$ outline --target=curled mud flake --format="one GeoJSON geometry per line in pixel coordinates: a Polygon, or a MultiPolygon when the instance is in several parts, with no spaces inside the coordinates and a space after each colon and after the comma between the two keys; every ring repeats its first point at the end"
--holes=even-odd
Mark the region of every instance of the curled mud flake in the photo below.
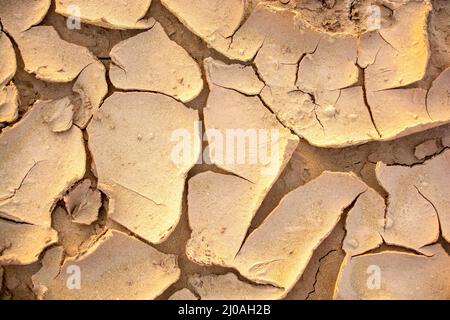
{"type": "Polygon", "coordinates": [[[10,84],[0,89],[0,122],[11,122],[17,119],[18,115],[19,99],[19,94],[17,89],[15,85],[11,82],[10,84]]]}
{"type": "Polygon", "coordinates": [[[84,68],[95,61],[95,57],[86,48],[72,44],[61,39],[55,30],[52,26],[40,26],[34,27],[15,38],[25,64],[25,70],[29,73],[34,73],[38,79],[50,82],[69,82],[75,79],[84,68]]]}
{"type": "Polygon", "coordinates": [[[185,288],[176,292],[169,297],[169,300],[199,300],[198,297],[193,294],[189,289],[185,288]]]}
{"type": "Polygon", "coordinates": [[[373,92],[368,92],[367,97],[373,117],[375,123],[384,141],[385,140],[390,140],[425,130],[439,125],[441,123],[433,122],[427,113],[425,100],[426,98],[426,90],[415,88],[409,89],[396,89],[373,92]],[[387,106],[396,106],[391,108],[387,106]]]}
{"type": "Polygon", "coordinates": [[[17,69],[17,64],[15,52],[11,42],[6,34],[0,31],[0,122],[11,122],[17,119],[18,115],[18,108],[19,102],[17,89],[11,81],[16,73],[17,69]]]}
{"type": "Polygon", "coordinates": [[[245,4],[243,0],[232,0],[225,2],[218,0],[162,0],[163,5],[176,15],[183,23],[195,33],[206,40],[212,35],[216,33],[225,38],[231,37],[239,27],[244,15],[245,4]]]}
{"type": "Polygon", "coordinates": [[[9,81],[13,78],[17,70],[17,66],[16,57],[14,49],[10,40],[6,34],[0,31],[0,89],[7,85],[9,81]]]}
{"type": "Polygon", "coordinates": [[[51,104],[50,104],[43,116],[43,121],[48,124],[51,130],[56,133],[61,132],[67,131],[72,127],[73,119],[73,106],[69,98],[63,98],[65,99],[58,100],[51,104]]]}
{"type": "Polygon", "coordinates": [[[435,79],[428,93],[427,98],[427,109],[430,116],[433,120],[438,121],[449,121],[450,119],[449,110],[450,112],[450,68],[447,68],[435,79]]]}
{"type": "Polygon", "coordinates": [[[73,86],[73,90],[79,97],[78,103],[75,104],[74,124],[84,129],[94,113],[97,111],[108,92],[108,85],[106,79],[106,72],[105,68],[101,62],[97,61],[88,66],[81,72],[73,86]]]}
{"type": "Polygon", "coordinates": [[[388,299],[393,300],[416,300],[429,299],[446,300],[450,299],[450,257],[440,245],[425,247],[434,254],[430,256],[416,255],[411,253],[387,251],[355,257],[348,257],[342,266],[335,292],[335,299],[364,300],[388,299]]]}
{"type": "Polygon", "coordinates": [[[26,72],[23,68],[19,68],[14,79],[14,83],[18,89],[20,102],[19,107],[19,115],[22,115],[31,109],[34,103],[39,100],[43,101],[52,100],[57,100],[68,97],[72,98],[73,92],[72,90],[73,82],[61,83],[51,83],[38,79],[33,75],[26,72]]]}
{"type": "Polygon", "coordinates": [[[188,199],[188,210],[189,224],[192,232],[186,248],[186,253],[189,259],[200,264],[208,265],[212,264],[226,266],[230,266],[241,246],[251,222],[265,195],[264,190],[260,190],[252,183],[239,177],[211,172],[205,172],[197,175],[189,180],[188,199]]]}
{"type": "Polygon", "coordinates": [[[23,32],[40,23],[46,15],[51,5],[51,0],[2,0],[0,4],[1,8],[0,13],[0,19],[4,30],[9,34],[13,36],[16,41],[18,36],[23,32]]]}
{"type": "Polygon", "coordinates": [[[342,218],[330,234],[317,248],[314,252],[300,279],[288,294],[285,299],[290,300],[319,300],[324,299],[329,300],[333,298],[334,288],[336,279],[339,273],[340,266],[346,254],[342,249],[342,243],[345,236],[344,220],[342,218]]]}
{"type": "Polygon", "coordinates": [[[366,78],[366,83],[368,91],[378,91],[398,87],[405,86],[420,80],[424,77],[429,59],[430,51],[428,42],[427,21],[428,14],[431,9],[430,1],[411,1],[395,10],[393,18],[394,22],[390,25],[382,26],[377,35],[372,32],[368,35],[362,34],[359,51],[360,56],[359,61],[362,67],[367,67],[365,74],[366,78]]]}
{"type": "Polygon", "coordinates": [[[69,214],[71,215],[74,222],[82,224],[89,225],[98,219],[99,210],[101,206],[101,193],[96,189],[91,189],[91,180],[85,179],[80,183],[70,190],[68,194],[64,198],[66,208],[69,214]]]}
{"type": "Polygon", "coordinates": [[[152,0],[131,1],[111,0],[57,0],[55,12],[70,18],[76,17],[80,18],[82,22],[99,26],[106,28],[117,29],[148,29],[154,24],[154,19],[144,19],[150,7],[152,0]]]}
{"type": "Polygon", "coordinates": [[[136,30],[106,30],[103,28],[95,25],[83,24],[80,29],[76,28],[68,28],[68,22],[70,26],[72,24],[77,27],[75,20],[69,18],[69,19],[53,11],[50,11],[44,21],[45,25],[49,25],[53,26],[61,38],[66,41],[81,46],[88,48],[96,57],[103,59],[108,59],[111,49],[119,42],[136,34],[136,30]]]}
{"type": "Polygon", "coordinates": [[[173,97],[184,102],[190,101],[199,95],[203,87],[203,83],[200,68],[190,55],[181,47],[169,38],[159,23],[156,23],[151,29],[121,42],[114,47],[110,53],[113,63],[111,66],[109,74],[111,81],[116,88],[127,90],[142,90],[146,91],[159,92],[173,97]],[[152,61],[156,63],[148,63],[152,61]]]}
{"type": "Polygon", "coordinates": [[[444,238],[448,241],[450,237],[450,201],[447,196],[450,191],[448,183],[450,176],[450,152],[448,150],[421,164],[412,167],[398,166],[389,166],[379,163],[376,170],[377,178],[382,186],[389,194],[389,204],[386,216],[392,220],[390,228],[386,228],[383,237],[387,243],[394,244],[417,250],[426,245],[434,243],[439,238],[439,227],[444,238]]]}
{"type": "Polygon", "coordinates": [[[201,143],[198,127],[198,113],[169,97],[163,95],[150,93],[113,93],[103,104],[87,128],[89,136],[89,148],[92,154],[99,180],[98,188],[109,197],[109,217],[150,242],[158,243],[167,238],[178,222],[181,213],[183,192],[187,173],[197,161],[200,153],[201,143]]]}
{"type": "Polygon", "coordinates": [[[58,237],[56,231],[48,227],[38,226],[16,223],[0,219],[0,265],[27,265],[37,261],[41,252],[47,247],[57,242],[58,237]]]}
{"type": "Polygon", "coordinates": [[[367,190],[367,186],[354,175],[349,173],[340,173],[324,172],[320,177],[288,193],[260,226],[252,232],[244,243],[233,264],[236,269],[245,277],[258,283],[269,284],[285,289],[284,296],[288,293],[300,278],[314,251],[331,232],[338,222],[344,209],[349,206],[362,193],[367,190]]]}
{"type": "Polygon", "coordinates": [[[189,222],[193,232],[187,246],[187,255],[191,260],[204,264],[230,265],[242,244],[253,217],[270,189],[282,172],[298,144],[298,138],[281,126],[273,115],[268,111],[257,97],[249,97],[232,90],[213,85],[204,111],[206,132],[209,144],[203,155],[216,165],[234,174],[227,175],[210,172],[200,174],[189,181],[190,190],[188,195],[189,207],[189,222]],[[240,118],[236,119],[234,115],[240,113],[240,118]],[[211,229],[208,225],[215,225],[211,229]]]}
{"type": "Polygon", "coordinates": [[[88,300],[121,299],[154,299],[172,284],[177,281],[180,275],[180,271],[177,266],[176,256],[164,254],[144,243],[117,231],[107,231],[88,251],[78,257],[65,259],[59,272],[55,275],[56,265],[60,267],[60,259],[53,259],[44,263],[40,271],[32,277],[35,288],[46,288],[40,298],[45,299],[84,299],[88,300]]]}
{"type": "Polygon", "coordinates": [[[57,133],[53,132],[51,127],[45,121],[61,104],[65,105],[65,99],[55,101],[39,101],[33,107],[16,125],[4,129],[0,137],[0,161],[3,169],[0,173],[0,216],[15,220],[37,225],[50,226],[51,222],[51,211],[55,203],[70,186],[84,176],[86,157],[81,130],[73,126],[65,132],[57,133]]]}
{"type": "Polygon", "coordinates": [[[228,273],[224,275],[192,275],[188,281],[191,286],[198,295],[200,296],[201,300],[268,300],[279,299],[283,293],[282,289],[267,285],[255,285],[239,280],[235,274],[231,273],[228,273]]]}
{"type": "Polygon", "coordinates": [[[232,90],[214,86],[211,90],[204,113],[209,146],[205,151],[213,163],[222,168],[254,183],[264,188],[270,188],[273,184],[290,158],[298,143],[299,139],[280,124],[276,118],[263,104],[258,97],[249,97],[232,90]],[[241,115],[236,118],[236,114],[241,115]]]}
{"type": "Polygon", "coordinates": [[[58,243],[63,246],[64,250],[66,256],[77,256],[88,249],[95,241],[98,237],[98,233],[104,231],[96,224],[89,225],[78,223],[73,223],[72,216],[68,214],[66,210],[59,206],[57,206],[52,214],[52,226],[58,233],[58,243]]]}
{"type": "Polygon", "coordinates": [[[228,65],[220,61],[210,58],[204,59],[207,79],[210,86],[214,85],[225,88],[235,90],[247,95],[257,95],[261,92],[265,85],[258,77],[251,66],[244,66],[237,64],[228,65]]]}
{"type": "Polygon", "coordinates": [[[439,152],[439,150],[438,141],[433,139],[434,140],[428,140],[423,142],[415,147],[415,149],[414,154],[417,159],[422,160],[439,152]]]}
{"type": "MultiPolygon", "coordinates": [[[[162,4],[171,12],[190,30],[211,46],[219,51],[226,51],[229,46],[232,42],[232,38],[244,18],[245,0],[230,0],[226,1],[216,0],[161,0],[162,4]]],[[[242,56],[246,55],[244,52],[242,56]]]]}
{"type": "Polygon", "coordinates": [[[357,255],[379,247],[383,242],[381,235],[383,233],[385,224],[384,217],[386,208],[384,198],[379,195],[375,190],[369,188],[366,192],[359,197],[353,207],[349,212],[346,221],[345,227],[347,231],[343,244],[343,248],[347,254],[353,255],[357,255]]]}
{"type": "Polygon", "coordinates": [[[297,86],[303,91],[312,93],[318,91],[322,91],[327,90],[331,91],[341,89],[355,84],[358,80],[358,75],[359,71],[356,65],[357,53],[357,39],[353,36],[323,36],[314,53],[308,55],[300,62],[298,70],[298,77],[297,86]]]}

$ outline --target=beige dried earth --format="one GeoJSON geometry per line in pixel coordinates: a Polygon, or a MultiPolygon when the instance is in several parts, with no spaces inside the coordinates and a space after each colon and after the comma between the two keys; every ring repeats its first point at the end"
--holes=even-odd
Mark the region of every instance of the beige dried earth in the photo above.
{"type": "Polygon", "coordinates": [[[112,1],[99,0],[0,0],[0,299],[169,299],[176,300],[241,299],[450,299],[450,1],[444,0],[169,0],[112,1]],[[241,145],[223,143],[229,131],[244,133],[241,145]],[[255,128],[260,135],[248,135],[255,128]]]}

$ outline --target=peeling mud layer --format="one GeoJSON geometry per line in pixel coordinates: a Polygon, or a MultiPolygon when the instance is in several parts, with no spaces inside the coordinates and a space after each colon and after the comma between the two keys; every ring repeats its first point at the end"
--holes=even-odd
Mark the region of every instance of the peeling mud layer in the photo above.
{"type": "Polygon", "coordinates": [[[235,300],[304,299],[450,299],[450,0],[151,0],[127,1],[85,0],[0,0],[0,299],[12,300],[107,299],[235,300]]]}

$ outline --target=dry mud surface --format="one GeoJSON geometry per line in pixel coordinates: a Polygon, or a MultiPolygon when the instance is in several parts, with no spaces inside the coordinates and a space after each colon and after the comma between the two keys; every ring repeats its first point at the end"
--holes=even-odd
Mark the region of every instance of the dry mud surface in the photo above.
{"type": "Polygon", "coordinates": [[[149,0],[0,0],[0,299],[15,299],[450,299],[450,1],[444,0],[149,0]],[[245,136],[241,145],[220,141],[229,131],[247,133],[253,130],[271,135],[245,136]]]}

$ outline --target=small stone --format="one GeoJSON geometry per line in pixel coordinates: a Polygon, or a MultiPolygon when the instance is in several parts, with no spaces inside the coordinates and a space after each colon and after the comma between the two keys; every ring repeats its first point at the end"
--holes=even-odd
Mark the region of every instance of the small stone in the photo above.
{"type": "Polygon", "coordinates": [[[348,242],[348,243],[351,247],[356,248],[360,245],[359,244],[358,240],[354,239],[350,239],[348,242]]]}
{"type": "Polygon", "coordinates": [[[389,229],[393,227],[394,222],[392,218],[388,217],[386,217],[385,222],[385,229],[389,229]]]}
{"type": "Polygon", "coordinates": [[[337,111],[334,106],[330,105],[325,108],[324,112],[327,117],[331,118],[335,116],[337,111]]]}

